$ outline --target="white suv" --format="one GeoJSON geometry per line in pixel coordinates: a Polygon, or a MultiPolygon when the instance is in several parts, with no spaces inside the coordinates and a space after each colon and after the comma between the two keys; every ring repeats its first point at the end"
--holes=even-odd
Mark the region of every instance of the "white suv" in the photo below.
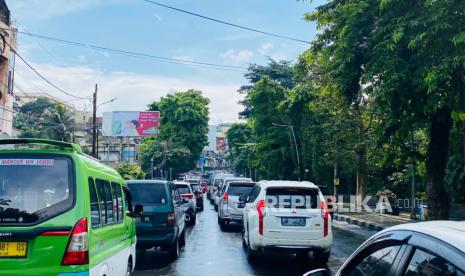
{"type": "Polygon", "coordinates": [[[252,261],[258,253],[280,251],[294,252],[303,256],[307,256],[309,252],[313,252],[314,261],[319,265],[325,265],[329,258],[333,238],[331,220],[327,204],[323,195],[317,186],[309,182],[281,181],[259,181],[248,199],[242,198],[246,202],[244,207],[243,222],[243,243],[247,253],[248,260],[252,261]]]}

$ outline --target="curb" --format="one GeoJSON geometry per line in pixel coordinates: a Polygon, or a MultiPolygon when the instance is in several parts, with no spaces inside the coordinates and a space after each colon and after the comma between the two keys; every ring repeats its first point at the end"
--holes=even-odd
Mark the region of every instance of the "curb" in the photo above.
{"type": "Polygon", "coordinates": [[[370,229],[372,230],[381,231],[385,229],[386,228],[380,225],[367,221],[359,219],[355,219],[349,216],[334,214],[334,218],[335,220],[348,222],[350,224],[358,225],[358,226],[370,229]]]}

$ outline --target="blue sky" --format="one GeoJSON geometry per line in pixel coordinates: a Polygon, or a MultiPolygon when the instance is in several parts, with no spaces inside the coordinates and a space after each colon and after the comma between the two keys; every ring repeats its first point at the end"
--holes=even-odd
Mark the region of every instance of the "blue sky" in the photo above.
{"type": "MultiPolygon", "coordinates": [[[[267,55],[276,59],[295,60],[301,52],[308,48],[306,44],[271,37],[219,24],[150,4],[142,0],[7,0],[18,28],[24,31],[74,41],[174,58],[245,67],[250,63],[265,64],[267,55]]],[[[68,91],[84,96],[90,95],[95,82],[99,83],[100,89],[99,102],[119,97],[114,103],[103,106],[100,111],[123,110],[144,110],[148,103],[174,91],[192,88],[202,90],[210,100],[211,122],[236,121],[238,112],[241,108],[237,102],[242,98],[235,91],[246,82],[242,72],[228,71],[142,59],[59,44],[20,35],[18,40],[20,53],[48,78],[68,91]]],[[[316,33],[314,24],[303,21],[304,14],[313,10],[319,1],[271,0],[243,0],[237,1],[215,0],[158,0],[159,2],[237,24],[305,40],[312,40],[316,33]]],[[[43,83],[18,62],[18,89],[28,92],[46,92],[67,100],[71,99],[43,83]]],[[[88,101],[75,101],[77,108],[89,109],[88,101]]]]}

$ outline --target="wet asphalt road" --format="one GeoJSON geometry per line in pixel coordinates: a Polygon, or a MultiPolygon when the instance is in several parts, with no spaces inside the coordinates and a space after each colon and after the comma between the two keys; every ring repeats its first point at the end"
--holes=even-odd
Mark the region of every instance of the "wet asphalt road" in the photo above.
{"type": "MultiPolygon", "coordinates": [[[[310,270],[314,269],[311,258],[303,261],[291,255],[265,256],[259,259],[252,265],[248,263],[242,245],[241,226],[231,225],[226,231],[222,232],[217,223],[217,214],[210,203],[206,199],[205,210],[197,214],[197,224],[193,227],[187,227],[186,244],[182,249],[180,258],[174,262],[170,261],[166,254],[152,249],[145,252],[138,252],[137,257],[136,276],[149,275],[171,275],[176,276],[209,275],[301,275],[310,270]]],[[[356,226],[343,223],[334,222],[333,232],[334,238],[331,256],[327,266],[335,272],[358,246],[375,232],[363,229],[356,226]]]]}

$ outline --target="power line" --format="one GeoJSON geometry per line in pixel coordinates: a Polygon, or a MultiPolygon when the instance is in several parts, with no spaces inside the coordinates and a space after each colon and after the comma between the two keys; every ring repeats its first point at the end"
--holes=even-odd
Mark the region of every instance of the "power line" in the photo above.
{"type": "Polygon", "coordinates": [[[192,12],[181,9],[171,6],[170,6],[150,0],[143,0],[143,1],[156,5],[173,10],[191,15],[198,17],[215,22],[226,25],[258,33],[283,39],[285,39],[303,43],[310,44],[311,42],[295,38],[263,31],[256,29],[231,23],[221,20],[213,18],[192,12]]]}
{"type": "Polygon", "coordinates": [[[27,67],[28,67],[37,75],[43,80],[50,85],[59,91],[69,96],[73,97],[77,99],[88,99],[88,98],[76,96],[64,90],[53,83],[46,78],[31,65],[16,51],[15,50],[15,55],[20,58],[27,67]]]}
{"type": "Polygon", "coordinates": [[[143,53],[106,47],[84,43],[66,40],[53,37],[36,34],[31,33],[22,31],[18,31],[18,33],[33,37],[61,43],[69,45],[81,47],[88,48],[100,51],[116,53],[130,56],[144,58],[153,59],[180,64],[186,64],[191,65],[213,67],[217,69],[239,71],[248,69],[247,67],[217,64],[213,63],[194,61],[187,60],[174,58],[170,58],[166,57],[143,53]]]}

